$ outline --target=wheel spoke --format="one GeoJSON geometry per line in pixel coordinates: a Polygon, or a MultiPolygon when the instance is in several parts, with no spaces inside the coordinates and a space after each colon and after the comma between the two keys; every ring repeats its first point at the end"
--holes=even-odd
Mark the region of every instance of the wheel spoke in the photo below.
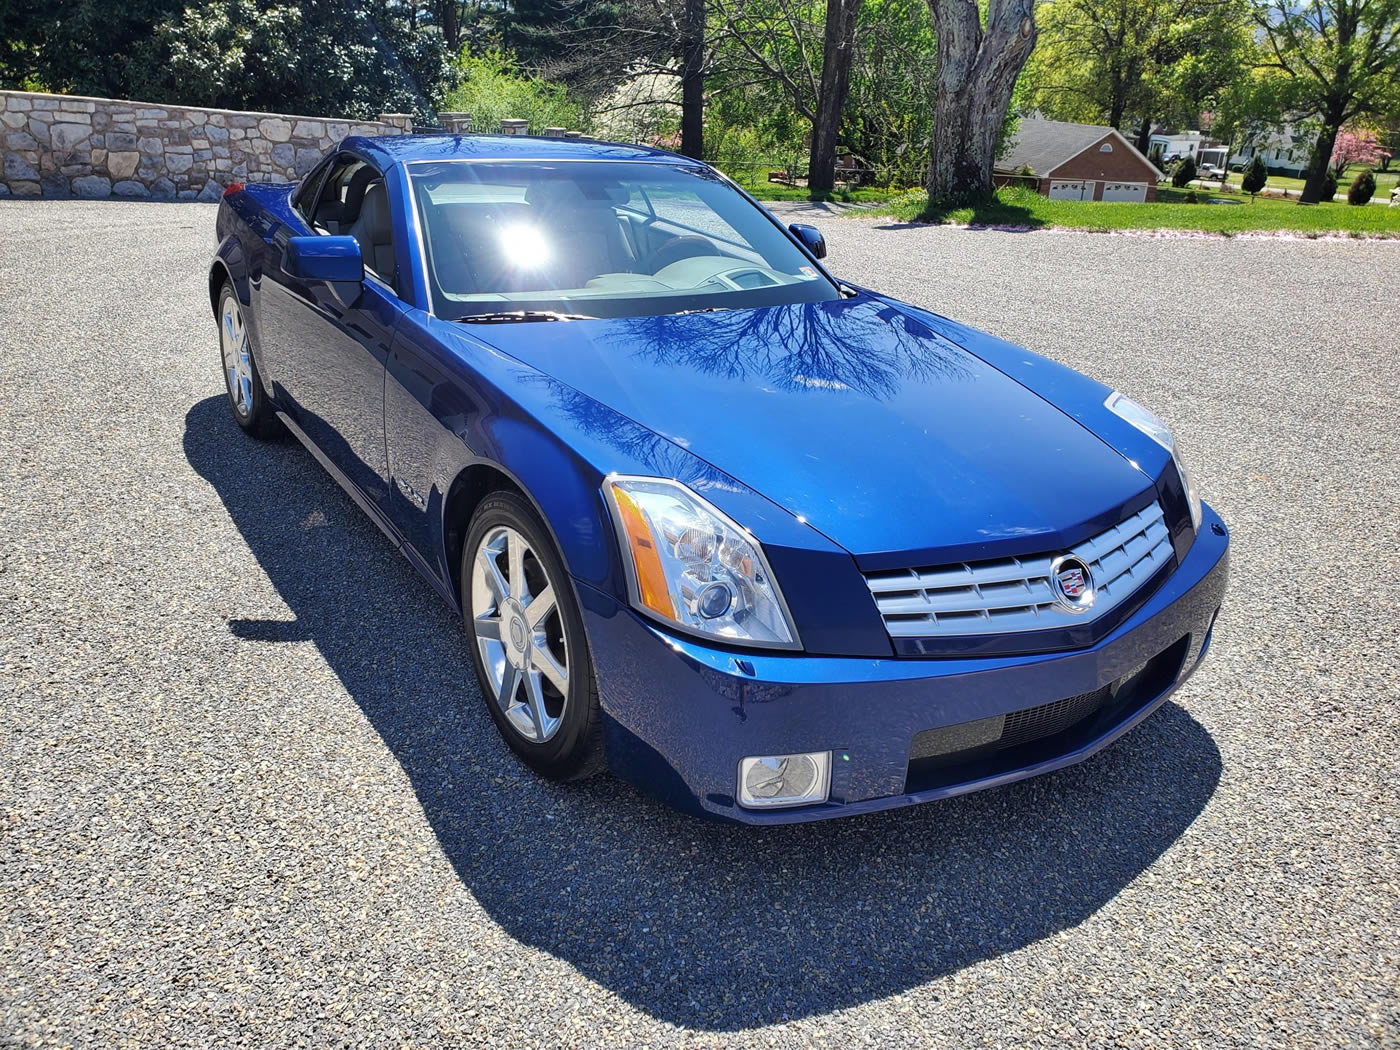
{"type": "Polygon", "coordinates": [[[532,599],[525,607],[525,612],[528,625],[532,629],[537,628],[556,606],[552,585],[546,585],[541,592],[532,599]]]}
{"type": "Polygon", "coordinates": [[[499,610],[500,605],[510,594],[509,587],[501,575],[494,553],[489,547],[482,547],[478,553],[478,565],[483,574],[487,586],[490,591],[495,602],[495,606],[499,610]]]}
{"type": "Polygon", "coordinates": [[[564,697],[568,697],[568,669],[560,663],[549,649],[537,646],[532,653],[532,662],[534,666],[564,697]]]}
{"type": "Polygon", "coordinates": [[[519,600],[524,598],[525,588],[525,576],[523,564],[525,545],[523,539],[512,530],[508,535],[507,540],[509,585],[510,589],[509,594],[519,600]]]}
{"type": "Polygon", "coordinates": [[[521,673],[507,661],[504,667],[504,672],[498,700],[501,710],[508,713],[520,686],[521,673]]]}
{"type": "Polygon", "coordinates": [[[478,617],[474,622],[475,632],[478,640],[503,641],[502,629],[503,625],[501,618],[495,614],[478,617]]]}
{"type": "Polygon", "coordinates": [[[542,742],[549,736],[553,721],[546,711],[539,672],[529,670],[524,677],[531,718],[535,726],[537,740],[542,742]]]}

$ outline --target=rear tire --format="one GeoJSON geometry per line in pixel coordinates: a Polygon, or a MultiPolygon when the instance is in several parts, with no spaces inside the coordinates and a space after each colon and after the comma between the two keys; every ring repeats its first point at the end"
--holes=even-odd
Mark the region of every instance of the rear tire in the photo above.
{"type": "Polygon", "coordinates": [[[235,420],[246,432],[260,439],[280,437],[285,429],[267,401],[260,374],[253,356],[242,314],[242,308],[231,282],[225,282],[219,294],[217,315],[222,365],[230,407],[235,420]]]}
{"type": "Polygon", "coordinates": [[[502,737],[521,759],[539,774],[555,780],[581,779],[601,771],[605,766],[598,695],[582,621],[569,579],[545,525],[528,501],[513,492],[497,492],[484,499],[473,515],[464,544],[460,577],[465,629],[483,699],[502,737]]]}

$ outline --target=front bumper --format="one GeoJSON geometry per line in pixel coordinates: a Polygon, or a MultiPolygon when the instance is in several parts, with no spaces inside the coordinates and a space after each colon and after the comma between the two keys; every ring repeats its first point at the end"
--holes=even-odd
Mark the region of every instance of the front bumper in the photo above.
{"type": "Polygon", "coordinates": [[[1192,673],[1205,653],[1228,579],[1228,536],[1219,516],[1206,506],[1200,533],[1181,564],[1128,620],[1094,646],[1073,652],[978,658],[878,659],[736,652],[669,635],[608,595],[578,584],[605,720],[608,761],[618,775],[683,810],[750,824],[781,824],[875,811],[983,789],[1057,769],[1091,756],[1148,716],[1192,673]],[[970,751],[948,758],[911,760],[911,754],[935,731],[1105,690],[1106,701],[1095,713],[1051,737],[999,751],[970,751]],[[831,801],[820,805],[764,811],[743,809],[735,801],[738,765],[742,757],[833,750],[831,801]]]}

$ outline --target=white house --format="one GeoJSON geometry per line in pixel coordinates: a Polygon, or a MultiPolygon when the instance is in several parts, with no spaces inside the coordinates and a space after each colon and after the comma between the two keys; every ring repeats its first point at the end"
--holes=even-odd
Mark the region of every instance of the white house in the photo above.
{"type": "Polygon", "coordinates": [[[1257,154],[1262,156],[1266,168],[1272,173],[1300,177],[1304,175],[1315,138],[1298,125],[1286,124],[1248,133],[1239,149],[1232,158],[1232,165],[1248,166],[1257,154]]]}

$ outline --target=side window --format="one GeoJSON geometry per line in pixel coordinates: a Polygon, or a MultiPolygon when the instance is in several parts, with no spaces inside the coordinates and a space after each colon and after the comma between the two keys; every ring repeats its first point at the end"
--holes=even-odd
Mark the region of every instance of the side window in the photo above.
{"type": "Polygon", "coordinates": [[[351,154],[342,154],[331,167],[320,191],[311,220],[312,229],[329,234],[354,236],[359,243],[366,269],[392,288],[396,288],[396,271],[389,206],[384,179],[375,168],[351,154]]]}
{"type": "Polygon", "coordinates": [[[309,224],[318,191],[331,165],[331,159],[327,158],[320,163],[305,177],[293,196],[292,204],[295,211],[309,224]]]}

